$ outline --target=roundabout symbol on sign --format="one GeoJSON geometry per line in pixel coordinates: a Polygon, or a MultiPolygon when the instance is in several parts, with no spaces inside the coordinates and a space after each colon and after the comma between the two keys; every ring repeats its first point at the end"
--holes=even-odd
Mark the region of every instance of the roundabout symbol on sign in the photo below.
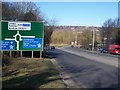
{"type": "MultiPolygon", "coordinates": [[[[17,33],[14,35],[12,36],[15,38],[5,38],[5,40],[13,40],[17,43],[17,47],[16,47],[18,51],[19,49],[19,42],[23,40],[22,38],[35,38],[35,36],[21,36],[18,30],[17,33]],[[17,37],[19,37],[19,40],[17,40],[17,37]]],[[[11,46],[11,48],[12,48],[12,47],[11,46]]]]}

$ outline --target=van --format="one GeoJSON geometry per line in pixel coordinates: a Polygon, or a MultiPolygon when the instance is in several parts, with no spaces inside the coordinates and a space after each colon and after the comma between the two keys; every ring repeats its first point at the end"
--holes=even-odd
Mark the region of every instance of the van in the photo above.
{"type": "Polygon", "coordinates": [[[111,44],[113,45],[109,45],[109,53],[112,54],[120,54],[120,45],[111,44]]]}

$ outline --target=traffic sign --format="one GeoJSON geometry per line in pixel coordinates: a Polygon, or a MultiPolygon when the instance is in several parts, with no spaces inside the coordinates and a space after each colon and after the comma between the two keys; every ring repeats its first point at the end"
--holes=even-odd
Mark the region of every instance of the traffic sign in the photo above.
{"type": "Polygon", "coordinates": [[[31,30],[31,23],[29,22],[8,22],[8,30],[31,30]]]}
{"type": "Polygon", "coordinates": [[[11,22],[3,21],[1,22],[2,30],[1,28],[2,36],[2,50],[28,50],[32,51],[30,50],[35,50],[35,51],[37,50],[42,51],[43,49],[44,32],[44,26],[43,22],[19,22],[21,21],[17,22],[11,22]],[[11,44],[5,44],[5,42],[9,42],[13,41],[14,42],[13,49],[11,45],[10,47],[11,44]]]}
{"type": "Polygon", "coordinates": [[[9,41],[3,40],[2,43],[2,50],[14,50],[14,41],[10,40],[9,41]]]}
{"type": "Polygon", "coordinates": [[[42,38],[26,38],[24,39],[23,40],[23,47],[26,48],[37,48],[35,49],[39,48],[38,49],[41,48],[42,48],[42,38]]]}

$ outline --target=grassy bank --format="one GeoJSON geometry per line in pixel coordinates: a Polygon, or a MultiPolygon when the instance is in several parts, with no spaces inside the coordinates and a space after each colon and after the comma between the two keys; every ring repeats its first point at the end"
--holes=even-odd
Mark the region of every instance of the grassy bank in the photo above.
{"type": "Polygon", "coordinates": [[[7,66],[5,66],[2,68],[2,72],[3,76],[2,77],[3,81],[2,79],[3,88],[65,88],[65,86],[60,77],[59,78],[59,73],[49,59],[41,59],[41,60],[38,58],[30,59],[32,58],[19,58],[17,59],[12,59],[12,64],[7,66]]]}

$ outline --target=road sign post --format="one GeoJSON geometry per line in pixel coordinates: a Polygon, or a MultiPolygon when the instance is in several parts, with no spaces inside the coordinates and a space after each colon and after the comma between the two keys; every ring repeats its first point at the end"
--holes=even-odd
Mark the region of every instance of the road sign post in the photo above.
{"type": "Polygon", "coordinates": [[[6,51],[14,51],[12,50],[17,51],[43,51],[43,47],[44,33],[44,23],[42,22],[12,22],[3,21],[1,22],[2,30],[1,28],[2,36],[1,42],[2,40],[1,50],[6,51]]]}
{"type": "Polygon", "coordinates": [[[8,52],[10,53],[10,58],[12,58],[12,51],[8,52]]]}
{"type": "Polygon", "coordinates": [[[32,52],[32,59],[33,57],[33,50],[32,52]]]}
{"type": "Polygon", "coordinates": [[[22,51],[20,51],[20,57],[22,57],[22,51]]]}
{"type": "Polygon", "coordinates": [[[42,51],[40,51],[40,60],[42,57],[42,51]]]}

